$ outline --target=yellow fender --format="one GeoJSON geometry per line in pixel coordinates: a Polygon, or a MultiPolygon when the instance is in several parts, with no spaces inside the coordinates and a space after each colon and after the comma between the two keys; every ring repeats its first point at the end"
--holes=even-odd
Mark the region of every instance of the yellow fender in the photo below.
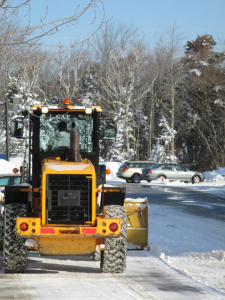
{"type": "Polygon", "coordinates": [[[134,199],[126,198],[124,203],[125,209],[126,207],[127,221],[127,241],[128,243],[127,248],[130,249],[148,249],[148,226],[149,208],[148,199],[146,198],[142,198],[134,199]]]}

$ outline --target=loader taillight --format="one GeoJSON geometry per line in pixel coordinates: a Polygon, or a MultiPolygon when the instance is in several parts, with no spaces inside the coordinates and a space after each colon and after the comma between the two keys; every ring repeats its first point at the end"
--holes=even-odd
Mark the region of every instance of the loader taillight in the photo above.
{"type": "Polygon", "coordinates": [[[115,223],[111,223],[109,226],[110,231],[114,232],[118,229],[118,225],[115,223]]]}
{"type": "Polygon", "coordinates": [[[124,172],[130,169],[128,167],[124,167],[126,168],[123,168],[123,172],[124,172]]]}
{"type": "Polygon", "coordinates": [[[150,170],[147,172],[150,174],[152,174],[152,171],[150,170]]]}
{"type": "Polygon", "coordinates": [[[24,222],[20,224],[19,227],[21,231],[26,231],[28,228],[28,224],[24,222]]]}

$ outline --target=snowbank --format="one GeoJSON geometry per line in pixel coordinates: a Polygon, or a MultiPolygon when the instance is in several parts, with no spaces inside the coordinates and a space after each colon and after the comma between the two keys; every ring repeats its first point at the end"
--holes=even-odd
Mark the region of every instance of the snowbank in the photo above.
{"type": "Polygon", "coordinates": [[[125,181],[116,177],[116,173],[118,172],[118,169],[122,163],[120,162],[103,162],[100,164],[104,164],[106,165],[106,169],[108,169],[112,172],[108,175],[106,175],[106,180],[109,181],[116,181],[114,180],[123,182],[125,181]]]}
{"type": "Polygon", "coordinates": [[[20,168],[20,164],[18,159],[14,159],[13,162],[9,162],[5,160],[1,159],[0,160],[0,174],[13,174],[13,170],[14,168],[18,168],[18,169],[20,168]]]}

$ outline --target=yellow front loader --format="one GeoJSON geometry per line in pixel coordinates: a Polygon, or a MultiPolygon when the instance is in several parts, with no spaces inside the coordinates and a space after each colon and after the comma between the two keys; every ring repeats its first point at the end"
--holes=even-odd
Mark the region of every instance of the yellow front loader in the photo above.
{"type": "MultiPolygon", "coordinates": [[[[21,170],[22,174],[22,182],[19,186],[6,187],[5,192],[3,261],[3,269],[5,273],[15,273],[26,272],[27,266],[27,248],[37,250],[40,255],[76,255],[93,256],[96,260],[100,253],[100,267],[102,272],[119,273],[124,272],[126,265],[127,237],[128,230],[128,240],[139,249],[143,249],[147,244],[147,214],[148,208],[147,203],[139,203],[135,206],[132,202],[124,202],[126,192],[125,188],[117,187],[110,187],[105,185],[106,171],[105,166],[99,164],[99,130],[102,110],[99,106],[87,107],[70,105],[69,100],[65,99],[63,105],[56,106],[34,105],[29,112],[24,112],[24,118],[29,118],[28,159],[21,170]],[[58,124],[63,122],[65,126],[63,143],[59,138],[58,124]],[[66,140],[69,135],[69,147],[66,140]]],[[[106,139],[114,139],[116,131],[115,124],[110,120],[104,119],[104,135],[106,139]]],[[[19,137],[23,134],[22,125],[15,120],[13,126],[15,137],[19,137]]]]}

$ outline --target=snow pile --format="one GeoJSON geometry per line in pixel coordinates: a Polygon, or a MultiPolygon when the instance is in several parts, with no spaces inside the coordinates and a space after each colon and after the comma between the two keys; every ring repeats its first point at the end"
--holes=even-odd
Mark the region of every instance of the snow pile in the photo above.
{"type": "Polygon", "coordinates": [[[225,175],[225,168],[219,168],[218,170],[214,170],[210,172],[209,171],[204,173],[205,179],[206,177],[206,182],[209,182],[217,184],[224,184],[225,186],[225,177],[221,176],[224,175],[225,175]]]}
{"type": "Polygon", "coordinates": [[[14,168],[18,168],[19,169],[20,167],[20,163],[19,165],[18,160],[14,160],[14,162],[9,162],[5,160],[1,159],[0,160],[0,174],[13,174],[13,170],[14,168]]]}
{"type": "Polygon", "coordinates": [[[123,182],[125,181],[116,177],[116,173],[117,173],[119,168],[122,163],[120,162],[103,162],[100,164],[104,164],[106,165],[106,169],[109,169],[111,173],[108,175],[106,175],[106,180],[108,181],[112,181],[116,180],[122,182],[123,182]]]}

